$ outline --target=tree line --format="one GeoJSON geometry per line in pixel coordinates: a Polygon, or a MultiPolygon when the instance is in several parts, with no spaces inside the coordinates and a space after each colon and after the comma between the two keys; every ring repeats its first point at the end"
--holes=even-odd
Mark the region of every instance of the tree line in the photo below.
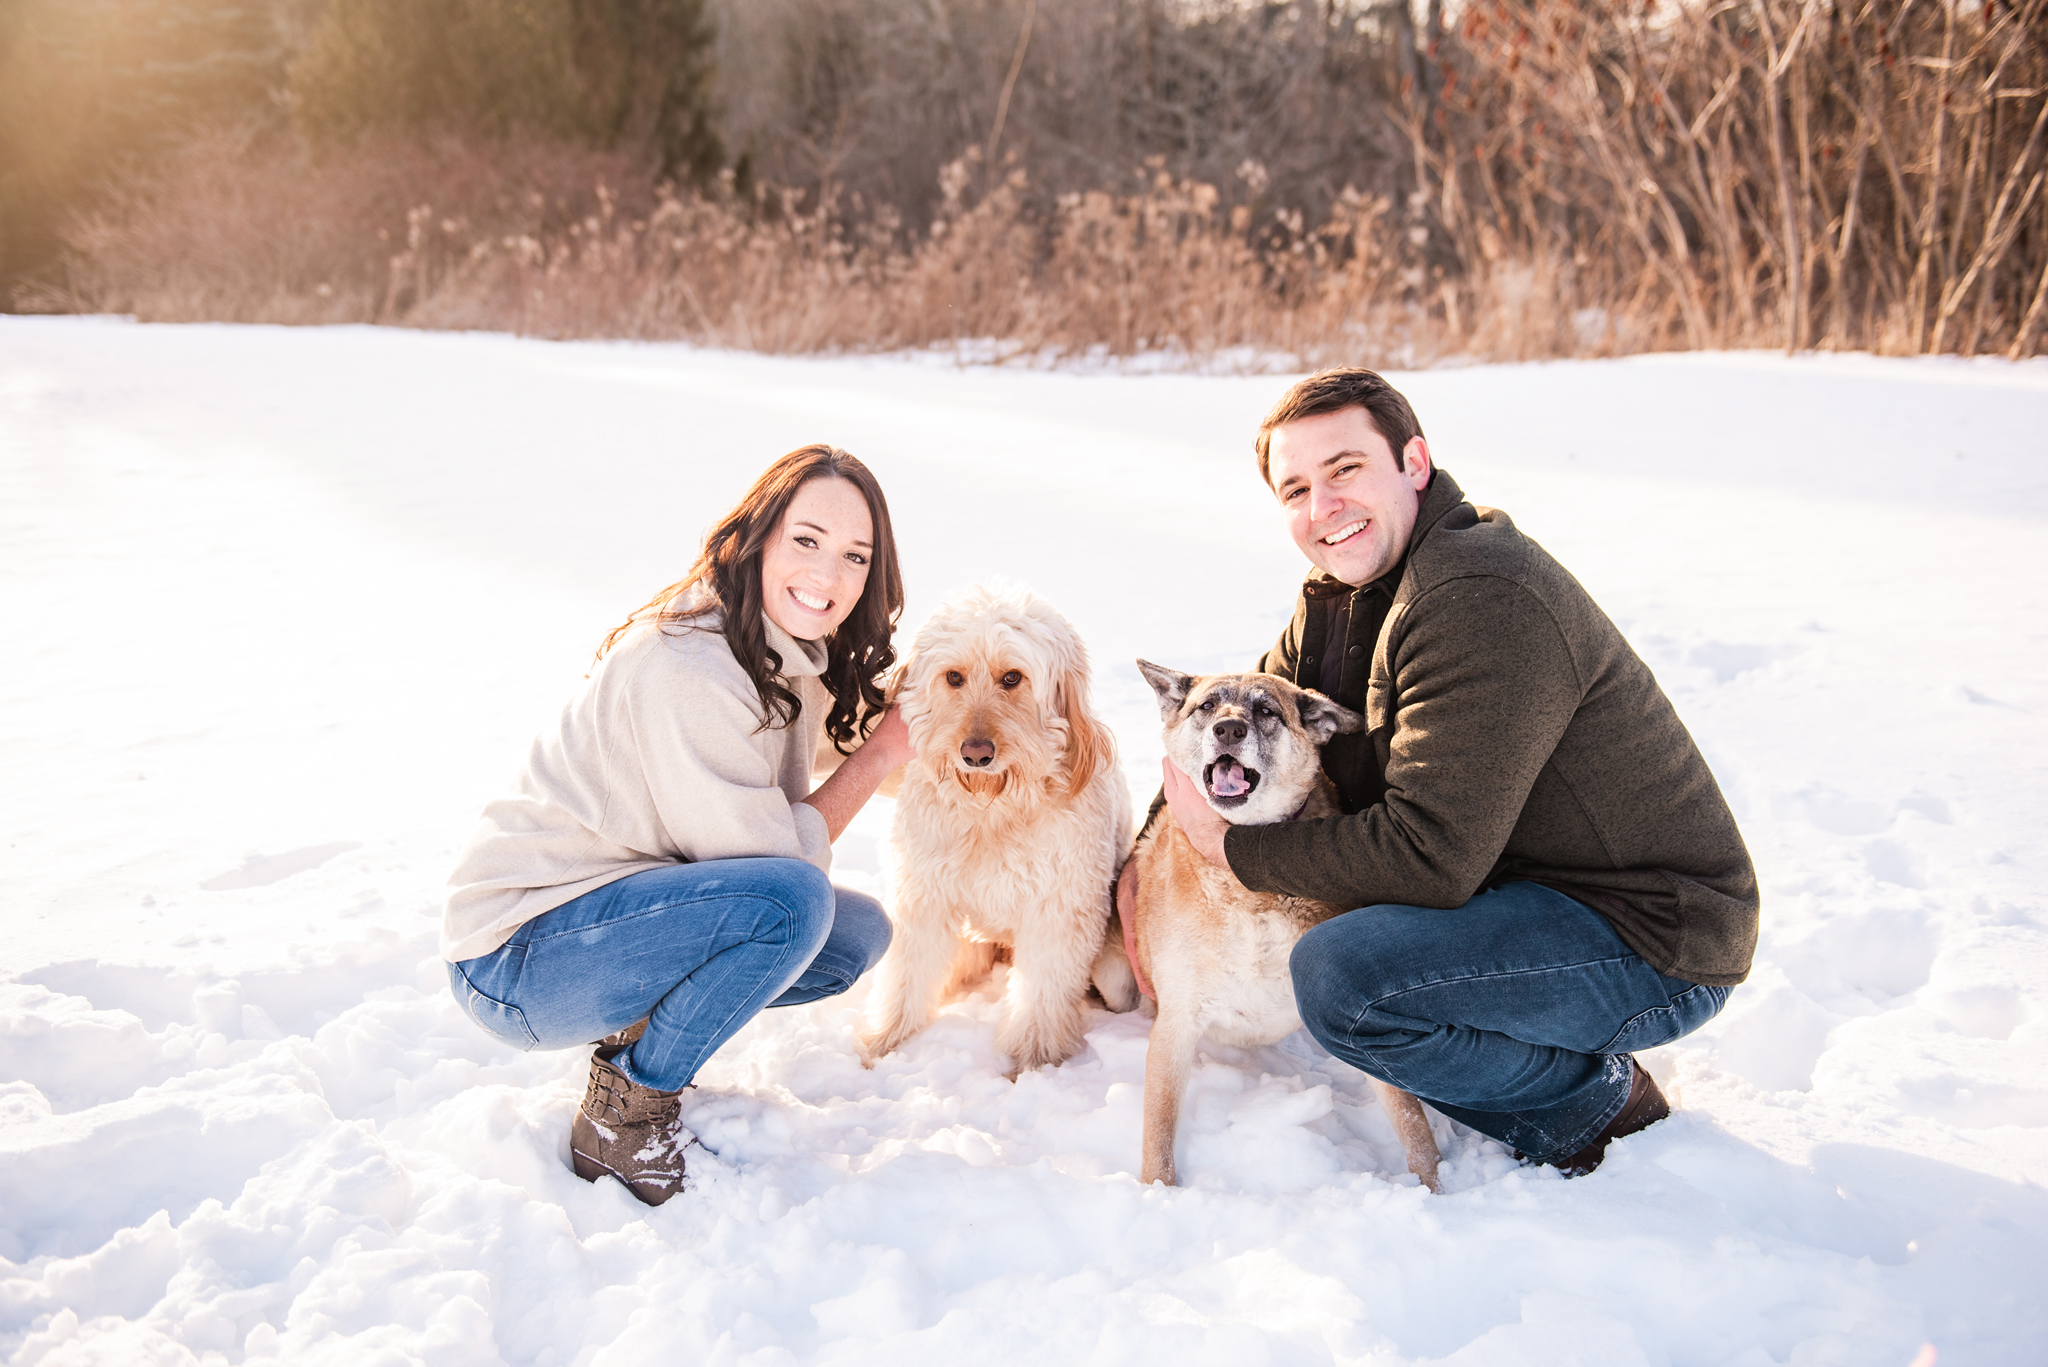
{"type": "Polygon", "coordinates": [[[2048,0],[1068,0],[0,0],[0,287],[14,306],[314,322],[345,318],[804,348],[980,342],[996,348],[1373,357],[1387,363],[1751,345],[2036,354],[2048,287],[2048,0]]]}

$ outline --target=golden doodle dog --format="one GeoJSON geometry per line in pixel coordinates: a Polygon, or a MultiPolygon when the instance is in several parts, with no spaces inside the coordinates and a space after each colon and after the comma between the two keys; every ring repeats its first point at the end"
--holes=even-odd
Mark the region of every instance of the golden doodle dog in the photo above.
{"type": "MultiPolygon", "coordinates": [[[[1301,1027],[1289,970],[1290,951],[1305,931],[1348,908],[1246,889],[1228,870],[1213,866],[1198,853],[1165,807],[1132,853],[1092,979],[1108,1006],[1126,1012],[1156,993],[1157,1006],[1145,1063],[1141,1181],[1173,1184],[1178,1180],[1174,1152],[1179,1110],[1198,1043],[1205,1036],[1236,1046],[1271,1045],[1301,1027]]],[[[1319,748],[1335,734],[1360,730],[1364,718],[1321,695],[1268,674],[1189,676],[1140,660],[1138,666],[1157,695],[1165,727],[1166,757],[1200,789],[1211,807],[1233,824],[1254,825],[1338,815],[1336,790],[1320,765],[1319,748]]],[[[1436,1191],[1439,1152],[1421,1104],[1412,1096],[1373,1079],[1371,1085],[1405,1146],[1409,1170],[1436,1191]]]]}
{"type": "Polygon", "coordinates": [[[889,849],[894,889],[894,938],[878,972],[860,1052],[870,1067],[925,1026],[939,1004],[985,978],[1002,948],[1011,961],[996,1044],[1020,1071],[1065,1061],[1081,1045],[1083,1002],[1108,915],[1106,892],[1131,838],[1131,803],[1109,730],[1090,710],[1088,654],[1072,625],[1040,597],[1016,586],[973,586],[954,595],[920,628],[894,692],[917,752],[899,784],[889,849]]]}

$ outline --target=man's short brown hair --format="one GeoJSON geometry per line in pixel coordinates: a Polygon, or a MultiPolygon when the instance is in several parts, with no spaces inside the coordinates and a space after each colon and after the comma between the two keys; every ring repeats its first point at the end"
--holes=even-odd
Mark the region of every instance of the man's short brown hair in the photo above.
{"type": "Polygon", "coordinates": [[[1294,385],[1265,417],[1254,440],[1260,475],[1270,485],[1270,438],[1274,429],[1289,422],[1334,412],[1356,406],[1364,409],[1373,428],[1386,440],[1398,465],[1409,440],[1423,433],[1408,400],[1375,372],[1359,367],[1340,367],[1317,372],[1294,385]]]}

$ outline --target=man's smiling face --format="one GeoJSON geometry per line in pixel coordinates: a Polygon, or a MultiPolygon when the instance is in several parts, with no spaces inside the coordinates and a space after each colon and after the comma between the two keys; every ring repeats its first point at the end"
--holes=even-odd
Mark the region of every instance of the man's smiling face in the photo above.
{"type": "Polygon", "coordinates": [[[1416,522],[1422,490],[1428,485],[1432,467],[1427,445],[1420,436],[1411,439],[1399,460],[1361,405],[1283,423],[1270,432],[1269,475],[1292,538],[1310,562],[1340,581],[1356,586],[1368,584],[1390,570],[1402,556],[1416,522]]]}

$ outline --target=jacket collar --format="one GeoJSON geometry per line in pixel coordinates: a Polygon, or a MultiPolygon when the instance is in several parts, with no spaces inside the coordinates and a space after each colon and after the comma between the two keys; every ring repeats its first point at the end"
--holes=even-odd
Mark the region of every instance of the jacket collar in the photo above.
{"type": "Polygon", "coordinates": [[[1433,472],[1432,481],[1424,492],[1415,526],[1411,534],[1407,553],[1412,552],[1433,527],[1448,513],[1466,501],[1462,489],[1446,471],[1438,469],[1433,472]]]}

